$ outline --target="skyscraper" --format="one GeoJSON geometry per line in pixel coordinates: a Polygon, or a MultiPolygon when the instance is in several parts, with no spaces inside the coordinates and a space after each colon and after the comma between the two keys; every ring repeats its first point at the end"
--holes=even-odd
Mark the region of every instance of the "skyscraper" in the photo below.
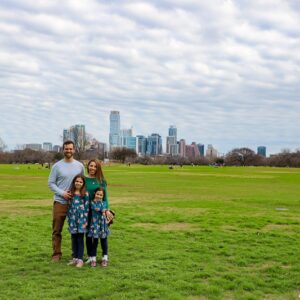
{"type": "Polygon", "coordinates": [[[74,141],[75,147],[78,151],[85,151],[87,146],[87,140],[86,136],[85,125],[79,124],[77,124],[70,127],[69,134],[70,140],[74,141]]]}
{"type": "Polygon", "coordinates": [[[156,133],[154,133],[150,135],[152,136],[148,136],[147,141],[147,147],[146,154],[150,156],[153,156],[162,154],[162,140],[160,135],[156,133]]]}
{"type": "Polygon", "coordinates": [[[204,154],[204,144],[199,143],[198,145],[197,143],[197,146],[201,157],[202,156],[203,158],[204,154]]]}
{"type": "Polygon", "coordinates": [[[139,156],[143,156],[146,155],[147,145],[147,139],[146,137],[142,135],[138,135],[136,138],[137,148],[136,146],[136,151],[139,156]]]}
{"type": "Polygon", "coordinates": [[[265,157],[266,157],[266,147],[264,146],[259,146],[257,149],[257,154],[262,156],[265,157]]]}
{"type": "Polygon", "coordinates": [[[66,140],[70,140],[70,131],[68,129],[64,129],[63,132],[63,142],[68,141],[66,140]]]}
{"type": "Polygon", "coordinates": [[[175,126],[171,125],[169,128],[169,136],[167,136],[166,141],[166,153],[172,156],[178,155],[178,151],[177,136],[177,129],[175,126]]]}
{"type": "Polygon", "coordinates": [[[172,125],[170,125],[169,130],[169,136],[174,136],[177,141],[177,130],[176,126],[172,125]]]}
{"type": "Polygon", "coordinates": [[[186,143],[184,139],[182,139],[178,142],[179,150],[179,155],[182,157],[186,157],[186,143]]]}
{"type": "Polygon", "coordinates": [[[114,147],[118,147],[121,145],[120,136],[120,115],[119,111],[111,111],[110,114],[110,127],[109,140],[109,144],[110,152],[114,147]]]}
{"type": "Polygon", "coordinates": [[[218,155],[218,151],[210,144],[208,144],[206,152],[206,157],[210,159],[216,158],[218,155]]]}
{"type": "Polygon", "coordinates": [[[44,142],[43,145],[43,150],[46,151],[52,151],[52,143],[48,142],[44,142]]]}
{"type": "Polygon", "coordinates": [[[85,125],[79,124],[77,124],[72,126],[68,129],[64,129],[63,132],[63,142],[65,142],[67,140],[71,140],[74,142],[76,150],[83,151],[86,149],[87,145],[87,140],[85,128],[85,125]]]}

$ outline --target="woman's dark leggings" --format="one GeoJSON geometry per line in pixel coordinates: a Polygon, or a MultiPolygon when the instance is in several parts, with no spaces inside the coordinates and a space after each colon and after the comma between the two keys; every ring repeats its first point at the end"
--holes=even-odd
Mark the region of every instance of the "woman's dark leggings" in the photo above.
{"type": "Polygon", "coordinates": [[[76,233],[78,234],[73,234],[71,235],[72,239],[72,246],[73,258],[77,258],[82,260],[83,259],[84,247],[84,234],[82,233],[76,233]]]}
{"type": "MultiPolygon", "coordinates": [[[[99,239],[90,237],[89,238],[86,234],[86,242],[87,254],[89,257],[96,256],[97,256],[97,252],[98,242],[99,239]]],[[[108,254],[108,243],[107,238],[100,238],[100,241],[102,250],[102,256],[108,254]]]]}

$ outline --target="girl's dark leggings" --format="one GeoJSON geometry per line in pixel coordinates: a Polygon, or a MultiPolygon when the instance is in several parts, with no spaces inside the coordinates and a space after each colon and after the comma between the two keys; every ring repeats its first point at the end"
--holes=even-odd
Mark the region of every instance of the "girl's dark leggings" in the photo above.
{"type": "MultiPolygon", "coordinates": [[[[87,255],[90,256],[97,256],[97,252],[98,242],[99,239],[90,237],[89,238],[86,234],[86,241],[87,255]]],[[[100,238],[101,247],[102,251],[102,256],[108,254],[108,243],[107,238],[100,238]]]]}
{"type": "Polygon", "coordinates": [[[73,234],[71,235],[72,239],[72,246],[73,258],[77,258],[82,260],[83,259],[84,247],[84,234],[82,233],[76,233],[78,234],[73,234]]]}

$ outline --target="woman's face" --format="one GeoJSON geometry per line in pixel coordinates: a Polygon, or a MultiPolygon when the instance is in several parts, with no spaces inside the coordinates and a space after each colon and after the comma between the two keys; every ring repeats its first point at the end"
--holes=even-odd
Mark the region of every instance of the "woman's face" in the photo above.
{"type": "Polygon", "coordinates": [[[96,163],[92,161],[88,166],[88,173],[90,176],[94,176],[96,175],[97,167],[96,163]]]}

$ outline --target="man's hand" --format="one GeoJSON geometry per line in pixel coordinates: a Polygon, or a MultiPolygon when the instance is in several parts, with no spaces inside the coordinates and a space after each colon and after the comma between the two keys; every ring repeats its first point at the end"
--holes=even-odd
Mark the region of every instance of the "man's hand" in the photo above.
{"type": "Polygon", "coordinates": [[[63,193],[63,198],[67,200],[71,199],[72,195],[70,191],[68,190],[63,193]]]}

